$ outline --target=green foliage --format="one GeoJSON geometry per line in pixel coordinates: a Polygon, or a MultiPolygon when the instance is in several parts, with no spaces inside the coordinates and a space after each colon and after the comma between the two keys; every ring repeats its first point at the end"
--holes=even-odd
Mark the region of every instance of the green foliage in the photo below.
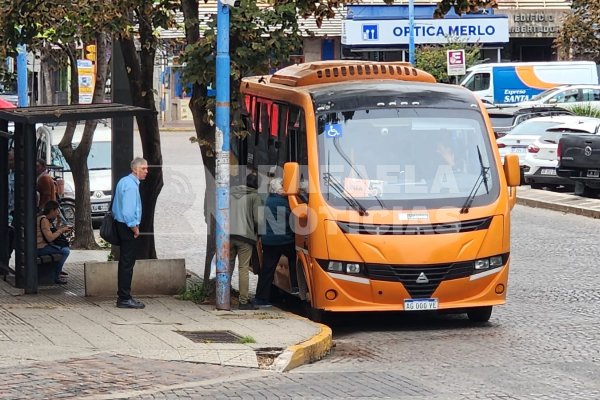
{"type": "Polygon", "coordinates": [[[576,115],[579,116],[591,117],[596,118],[600,118],[600,109],[599,109],[591,104],[587,103],[588,104],[583,104],[571,106],[567,108],[576,115]]]}
{"type": "Polygon", "coordinates": [[[441,45],[427,45],[417,46],[415,53],[415,66],[432,74],[438,82],[447,83],[454,83],[454,77],[448,76],[447,71],[446,50],[465,49],[466,63],[467,68],[478,63],[480,56],[481,45],[470,45],[458,42],[441,45]]]}
{"type": "Polygon", "coordinates": [[[435,14],[438,18],[443,16],[449,11],[451,7],[454,7],[456,11],[459,15],[465,13],[472,13],[480,11],[482,9],[493,8],[497,8],[497,0],[443,0],[438,2],[438,7],[435,14]]]}
{"type": "Polygon", "coordinates": [[[192,301],[195,303],[201,303],[205,301],[209,295],[207,290],[202,282],[190,282],[187,286],[179,295],[179,299],[186,301],[192,301]]]}
{"type": "Polygon", "coordinates": [[[555,45],[557,48],[561,59],[592,60],[600,64],[600,0],[575,0],[569,13],[564,18],[563,23],[555,40],[555,45]]]}
{"type": "Polygon", "coordinates": [[[253,337],[248,335],[249,336],[245,336],[241,338],[240,338],[239,342],[242,344],[245,344],[256,343],[256,341],[253,337]]]}
{"type": "MultiPolygon", "coordinates": [[[[296,11],[296,2],[291,0],[278,0],[271,8],[259,8],[255,0],[241,0],[241,7],[230,10],[231,103],[232,119],[232,134],[244,134],[243,125],[240,119],[239,87],[243,76],[267,74],[273,69],[285,65],[290,55],[298,52],[302,45],[302,34],[296,11]]],[[[181,60],[187,64],[184,70],[184,79],[189,83],[196,83],[203,87],[215,86],[216,78],[216,14],[212,14],[208,26],[199,42],[188,45],[181,60]]],[[[205,99],[206,110],[203,115],[204,122],[213,125],[215,99],[205,99]]]]}

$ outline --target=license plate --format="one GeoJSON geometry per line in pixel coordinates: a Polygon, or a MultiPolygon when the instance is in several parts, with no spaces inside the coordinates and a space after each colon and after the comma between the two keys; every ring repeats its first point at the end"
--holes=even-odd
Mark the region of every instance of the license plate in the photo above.
{"type": "Polygon", "coordinates": [[[547,168],[543,168],[540,170],[540,174],[543,175],[551,175],[556,176],[556,170],[554,169],[547,168]]]}
{"type": "Polygon", "coordinates": [[[92,212],[104,212],[108,211],[109,205],[110,204],[100,204],[98,205],[92,205],[92,212]]]}
{"type": "Polygon", "coordinates": [[[591,170],[587,170],[587,177],[596,178],[600,177],[600,170],[593,170],[589,169],[591,170]]]}
{"type": "Polygon", "coordinates": [[[527,148],[525,147],[512,147],[511,152],[514,153],[526,153],[527,148]]]}
{"type": "Polygon", "coordinates": [[[427,299],[412,299],[404,300],[404,311],[419,311],[434,310],[438,309],[438,299],[432,298],[427,299]]]}

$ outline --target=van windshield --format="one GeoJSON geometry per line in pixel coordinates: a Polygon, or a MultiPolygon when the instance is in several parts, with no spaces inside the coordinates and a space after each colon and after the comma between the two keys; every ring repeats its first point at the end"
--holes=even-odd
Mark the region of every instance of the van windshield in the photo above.
{"type": "Polygon", "coordinates": [[[430,108],[412,109],[386,109],[376,108],[324,113],[318,114],[318,134],[321,190],[326,200],[333,206],[346,207],[345,195],[350,195],[366,207],[390,208],[395,207],[462,207],[485,169],[485,183],[476,190],[473,205],[489,204],[499,195],[498,176],[489,137],[481,114],[475,110],[430,108]]]}
{"type": "MultiPolygon", "coordinates": [[[[91,172],[91,170],[111,170],[111,142],[92,142],[90,152],[88,158],[88,168],[91,172]]],[[[69,165],[62,155],[62,154],[56,145],[57,152],[61,162],[64,167],[64,172],[70,172],[71,170],[69,165]]],[[[76,148],[77,144],[74,144],[73,147],[76,148]]]]}

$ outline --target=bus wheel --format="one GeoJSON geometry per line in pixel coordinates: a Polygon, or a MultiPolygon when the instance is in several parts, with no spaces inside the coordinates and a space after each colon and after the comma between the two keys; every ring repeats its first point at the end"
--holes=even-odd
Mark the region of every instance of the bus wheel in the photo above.
{"type": "Polygon", "coordinates": [[[491,316],[493,307],[491,306],[487,306],[485,307],[481,307],[473,308],[467,311],[467,315],[470,321],[480,323],[488,322],[491,316]]]}

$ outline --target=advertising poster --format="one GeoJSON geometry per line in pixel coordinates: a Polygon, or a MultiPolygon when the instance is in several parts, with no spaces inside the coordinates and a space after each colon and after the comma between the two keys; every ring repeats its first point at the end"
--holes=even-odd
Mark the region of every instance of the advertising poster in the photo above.
{"type": "Polygon", "coordinates": [[[79,77],[79,104],[91,104],[92,102],[93,94],[95,83],[94,65],[92,61],[88,60],[77,60],[77,64],[79,77]]]}

